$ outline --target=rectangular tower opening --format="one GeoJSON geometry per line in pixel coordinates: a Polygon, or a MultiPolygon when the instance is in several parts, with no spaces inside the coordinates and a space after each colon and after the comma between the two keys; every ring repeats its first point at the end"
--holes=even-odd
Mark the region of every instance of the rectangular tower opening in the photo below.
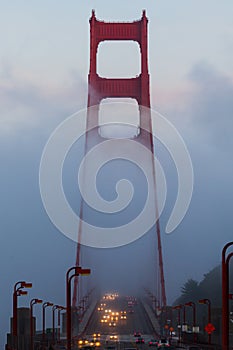
{"type": "Polygon", "coordinates": [[[126,138],[128,139],[137,137],[140,133],[140,115],[139,108],[138,104],[136,100],[131,98],[107,98],[101,101],[99,112],[99,133],[101,137],[109,139],[120,138],[126,138]]]}
{"type": "Polygon", "coordinates": [[[141,71],[140,48],[138,43],[134,41],[104,41],[100,43],[98,47],[97,62],[97,74],[102,77],[115,78],[130,78],[135,77],[139,75],[141,71]]]}

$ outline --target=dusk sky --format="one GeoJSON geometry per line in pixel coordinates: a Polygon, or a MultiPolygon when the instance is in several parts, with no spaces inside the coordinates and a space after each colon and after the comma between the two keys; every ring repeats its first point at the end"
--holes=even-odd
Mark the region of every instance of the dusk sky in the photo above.
{"type": "MultiPolygon", "coordinates": [[[[19,306],[26,306],[33,297],[65,305],[65,271],[75,263],[76,244],[57,230],[49,219],[43,207],[39,186],[39,169],[42,152],[49,137],[56,127],[69,116],[86,107],[87,103],[87,78],[89,67],[89,21],[91,10],[95,9],[97,18],[106,21],[130,21],[140,19],[144,8],[148,17],[149,63],[152,108],[165,116],[175,127],[183,138],[191,156],[194,174],[194,188],[191,203],[187,213],[180,225],[170,235],[164,232],[175,201],[177,190],[177,176],[174,164],[162,147],[158,151],[167,181],[167,198],[161,220],[161,228],[166,286],[169,305],[179,296],[181,286],[190,278],[200,281],[205,273],[220,263],[222,246],[232,238],[233,163],[232,159],[233,137],[233,4],[231,0],[220,2],[216,0],[197,0],[117,1],[76,1],[62,2],[42,0],[36,3],[26,1],[4,2],[0,0],[1,7],[0,24],[0,113],[1,207],[0,215],[1,229],[1,295],[0,346],[4,347],[12,313],[12,294],[14,283],[20,280],[27,280],[34,284],[29,296],[19,298],[19,306]]],[[[83,263],[91,267],[105,287],[123,289],[133,293],[139,281],[138,277],[146,268],[151,274],[154,255],[148,252],[153,232],[149,232],[146,236],[127,246],[108,250],[89,248],[84,250],[83,263]],[[131,274],[132,286],[124,285],[131,274]],[[119,264],[126,267],[119,276],[119,264]],[[105,268],[108,263],[112,271],[105,268]]],[[[101,76],[131,77],[140,73],[139,48],[136,43],[105,43],[100,44],[98,55],[98,71],[101,76]]],[[[66,178],[67,194],[74,206],[79,206],[71,192],[76,185],[76,168],[72,169],[73,160],[68,161],[71,172],[66,178]]],[[[41,328],[41,311],[38,305],[34,310],[38,319],[37,329],[41,328]]],[[[136,185],[140,178],[140,174],[134,180],[136,185]]]]}

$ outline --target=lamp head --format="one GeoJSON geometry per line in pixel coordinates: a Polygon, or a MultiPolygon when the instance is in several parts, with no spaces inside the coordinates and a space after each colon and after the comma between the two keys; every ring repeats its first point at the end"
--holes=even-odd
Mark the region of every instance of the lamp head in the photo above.
{"type": "Polygon", "coordinates": [[[26,282],[22,282],[21,284],[21,288],[32,288],[32,283],[26,282]]]}
{"type": "Polygon", "coordinates": [[[59,306],[59,309],[62,310],[66,310],[66,307],[62,306],[59,306]]]}
{"type": "Polygon", "coordinates": [[[18,294],[16,295],[20,296],[22,295],[26,295],[29,293],[26,291],[22,290],[18,290],[17,292],[18,294]]]}
{"type": "Polygon", "coordinates": [[[185,303],[186,306],[192,306],[193,304],[194,303],[190,301],[190,302],[185,303]]]}
{"type": "Polygon", "coordinates": [[[42,304],[43,300],[39,299],[35,299],[35,303],[40,304],[42,304]]]}

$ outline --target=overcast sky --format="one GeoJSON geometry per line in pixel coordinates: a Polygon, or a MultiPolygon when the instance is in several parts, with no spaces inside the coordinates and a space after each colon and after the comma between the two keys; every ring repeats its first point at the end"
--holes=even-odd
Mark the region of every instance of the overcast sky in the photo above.
{"type": "MultiPolygon", "coordinates": [[[[233,4],[231,0],[220,2],[216,0],[181,0],[133,1],[91,1],[76,1],[62,2],[42,0],[36,3],[25,1],[1,2],[0,21],[0,109],[1,209],[0,213],[1,231],[1,288],[0,309],[1,347],[5,343],[12,313],[12,293],[14,282],[25,279],[34,283],[29,297],[20,297],[19,306],[27,306],[30,299],[34,297],[64,305],[65,301],[65,272],[75,261],[76,245],[57,230],[50,221],[43,207],[39,189],[39,165],[44,146],[53,130],[70,115],[85,107],[87,103],[87,77],[89,66],[89,19],[92,8],[96,10],[96,18],[108,21],[132,21],[141,17],[142,9],[146,9],[149,20],[149,67],[151,82],[151,106],[173,123],[183,138],[190,152],[194,171],[194,188],[192,200],[187,215],[175,231],[170,235],[163,233],[175,200],[177,189],[176,171],[172,161],[162,147],[158,151],[168,183],[168,195],[164,211],[161,217],[161,225],[165,275],[168,300],[171,304],[179,294],[180,288],[189,277],[201,281],[204,274],[220,263],[221,249],[226,242],[232,239],[233,164],[232,160],[233,98],[233,4]]],[[[147,270],[152,273],[154,254],[148,252],[153,235],[152,231],[144,237],[131,245],[106,251],[91,249],[84,250],[83,263],[90,265],[105,287],[122,289],[133,293],[140,280],[139,276],[147,270]],[[131,285],[126,283],[131,273],[131,285]],[[111,272],[106,268],[106,264],[111,267],[111,272]]],[[[104,76],[135,76],[140,71],[139,50],[137,43],[101,43],[98,56],[98,73],[104,76]]],[[[75,207],[75,200],[71,190],[76,187],[76,182],[67,187],[67,195],[75,207]]],[[[38,317],[37,328],[41,328],[40,306],[35,306],[35,313],[38,317]]],[[[70,161],[71,180],[75,181],[75,170],[70,161]]]]}

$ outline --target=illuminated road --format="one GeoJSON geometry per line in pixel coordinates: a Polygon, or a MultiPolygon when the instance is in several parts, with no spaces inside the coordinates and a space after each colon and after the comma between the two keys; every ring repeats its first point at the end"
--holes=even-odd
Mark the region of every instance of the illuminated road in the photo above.
{"type": "Polygon", "coordinates": [[[113,300],[109,299],[102,299],[97,306],[104,309],[98,311],[98,307],[94,312],[92,317],[89,322],[86,332],[87,339],[92,339],[94,333],[100,333],[100,338],[101,348],[118,349],[135,348],[142,349],[140,348],[147,349],[149,340],[155,337],[154,331],[151,323],[144,309],[142,304],[138,299],[135,303],[125,298],[127,297],[118,297],[113,300]],[[133,336],[135,331],[140,332],[145,341],[145,344],[136,344],[137,337],[133,336]],[[117,336],[115,341],[110,337],[117,336]],[[133,306],[128,306],[128,304],[133,303],[133,306]],[[111,310],[111,312],[107,312],[107,310],[111,310]],[[114,322],[114,325],[109,326],[114,322]],[[125,315],[126,319],[123,318],[125,315]]]}

